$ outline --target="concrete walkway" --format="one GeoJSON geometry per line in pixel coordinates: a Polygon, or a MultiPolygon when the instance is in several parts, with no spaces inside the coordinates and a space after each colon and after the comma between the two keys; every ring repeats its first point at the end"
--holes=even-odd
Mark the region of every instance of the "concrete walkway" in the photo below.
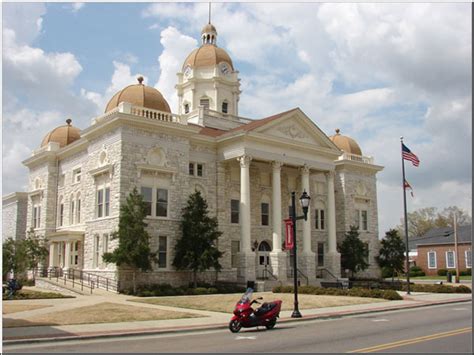
{"type": "MultiPolygon", "coordinates": [[[[146,307],[181,312],[191,313],[203,317],[163,320],[141,321],[114,323],[90,324],[55,326],[38,326],[3,328],[3,344],[24,343],[52,340],[57,340],[106,337],[145,334],[169,333],[183,331],[226,328],[232,315],[226,313],[194,310],[167,306],[133,303],[134,306],[146,307]]],[[[354,305],[301,310],[303,318],[297,319],[291,318],[292,311],[281,311],[279,322],[303,322],[309,320],[339,317],[349,315],[443,304],[472,301],[472,294],[447,294],[413,293],[407,296],[405,292],[398,292],[405,298],[400,301],[392,301],[354,305]]],[[[74,308],[93,305],[105,302],[117,303],[130,305],[131,296],[102,292],[89,296],[78,295],[74,302],[68,299],[13,301],[15,305],[27,304],[44,305],[48,307],[3,315],[4,318],[17,319],[23,319],[52,312],[59,312],[74,308]]]]}

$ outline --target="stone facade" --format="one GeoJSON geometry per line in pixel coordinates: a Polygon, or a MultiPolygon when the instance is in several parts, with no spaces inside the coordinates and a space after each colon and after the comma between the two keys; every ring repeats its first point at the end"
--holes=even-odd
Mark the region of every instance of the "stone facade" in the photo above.
{"type": "Polygon", "coordinates": [[[17,192],[3,197],[2,202],[2,242],[9,238],[16,240],[23,239],[26,234],[27,202],[27,193],[17,192]]]}
{"type": "MultiPolygon", "coordinates": [[[[284,219],[288,218],[292,192],[296,192],[296,200],[304,190],[312,197],[307,221],[297,221],[298,270],[313,283],[317,278],[341,275],[338,243],[358,215],[363,212],[367,227],[361,229],[361,238],[369,244],[371,267],[363,275],[373,275],[379,273],[373,259],[378,250],[377,200],[375,174],[382,169],[365,156],[349,158],[298,108],[259,120],[238,117],[239,85],[238,71],[227,72],[217,63],[210,67],[194,67],[190,74],[178,73],[178,96],[181,104],[176,114],[122,102],[104,114],[93,119],[90,126],[81,131],[81,138],[62,148],[54,141],[34,151],[31,157],[24,161],[30,172],[28,195],[27,228],[32,227],[35,206],[41,206],[41,224],[35,228],[36,233],[47,239],[50,246],[49,267],[71,268],[119,280],[122,288],[130,287],[132,282],[186,284],[191,280],[191,273],[173,270],[172,264],[182,210],[192,192],[199,190],[207,200],[210,214],[217,218],[222,235],[217,246],[224,253],[221,260],[222,270],[219,274],[211,270],[200,275],[201,280],[243,282],[264,277],[286,281],[293,269],[289,251],[284,249],[284,219]],[[149,199],[151,214],[146,220],[152,251],[160,251],[161,261],[149,272],[136,274],[131,270],[118,268],[102,261],[102,254],[117,247],[118,241],[111,237],[118,228],[120,208],[135,187],[149,199]],[[201,98],[210,98],[210,107],[200,106],[201,98]],[[182,105],[191,103],[190,112],[184,113],[182,105]],[[223,100],[229,102],[226,113],[222,104],[223,100]]],[[[297,215],[301,215],[302,211],[297,200],[297,215]]]]}

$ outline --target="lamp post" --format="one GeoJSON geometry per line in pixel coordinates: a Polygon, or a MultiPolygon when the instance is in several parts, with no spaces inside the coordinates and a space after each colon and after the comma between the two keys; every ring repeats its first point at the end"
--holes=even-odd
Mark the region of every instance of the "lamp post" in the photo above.
{"type": "Polygon", "coordinates": [[[295,192],[292,192],[292,210],[291,216],[293,228],[293,256],[294,286],[294,310],[291,316],[293,318],[301,318],[302,316],[298,308],[298,292],[297,269],[297,252],[296,229],[296,220],[304,219],[306,222],[307,218],[308,208],[309,208],[310,196],[304,191],[300,198],[300,202],[303,210],[303,216],[296,216],[295,192]]]}

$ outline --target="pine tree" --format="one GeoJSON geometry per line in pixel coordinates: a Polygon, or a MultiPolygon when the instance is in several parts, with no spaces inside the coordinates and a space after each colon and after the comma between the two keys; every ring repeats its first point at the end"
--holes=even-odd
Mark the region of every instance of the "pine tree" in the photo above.
{"type": "Polygon", "coordinates": [[[218,230],[218,223],[216,217],[212,218],[208,216],[208,206],[206,201],[201,195],[200,191],[196,191],[188,197],[187,205],[183,210],[181,225],[181,236],[178,240],[175,247],[175,257],[172,265],[179,270],[191,270],[193,273],[193,285],[197,288],[197,273],[213,268],[218,272],[222,269],[218,259],[224,254],[218,250],[216,243],[219,237],[223,233],[218,230]]]}
{"type": "Polygon", "coordinates": [[[352,278],[355,272],[362,271],[368,268],[369,264],[367,263],[368,251],[368,246],[363,242],[359,239],[359,235],[358,228],[350,225],[350,231],[346,232],[345,237],[343,241],[339,247],[339,251],[341,254],[341,266],[345,269],[349,269],[352,273],[352,278]]]}
{"type": "Polygon", "coordinates": [[[403,272],[404,268],[405,252],[405,245],[402,239],[399,235],[397,230],[391,228],[386,234],[384,239],[382,239],[380,248],[379,255],[376,259],[378,263],[381,268],[385,268],[391,271],[392,277],[392,281],[393,283],[394,273],[397,272],[403,272]]]}
{"type": "Polygon", "coordinates": [[[126,204],[122,205],[120,212],[119,225],[118,231],[112,234],[112,239],[119,239],[119,246],[113,252],[103,253],[103,261],[110,263],[114,263],[118,266],[127,266],[134,269],[133,278],[133,288],[135,294],[136,292],[136,270],[147,271],[152,269],[152,263],[156,261],[156,253],[152,253],[150,247],[150,237],[148,233],[145,229],[147,225],[144,221],[146,214],[146,204],[144,203],[142,195],[139,194],[136,188],[127,196],[126,204]]]}

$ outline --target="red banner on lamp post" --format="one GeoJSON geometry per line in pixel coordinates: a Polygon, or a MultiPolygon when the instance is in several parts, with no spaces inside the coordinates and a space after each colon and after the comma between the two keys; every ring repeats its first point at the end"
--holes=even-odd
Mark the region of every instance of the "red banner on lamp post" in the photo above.
{"type": "Polygon", "coordinates": [[[284,220],[285,224],[285,229],[286,233],[285,238],[285,248],[286,250],[290,250],[293,249],[294,245],[293,225],[293,223],[291,219],[286,219],[284,220]]]}

